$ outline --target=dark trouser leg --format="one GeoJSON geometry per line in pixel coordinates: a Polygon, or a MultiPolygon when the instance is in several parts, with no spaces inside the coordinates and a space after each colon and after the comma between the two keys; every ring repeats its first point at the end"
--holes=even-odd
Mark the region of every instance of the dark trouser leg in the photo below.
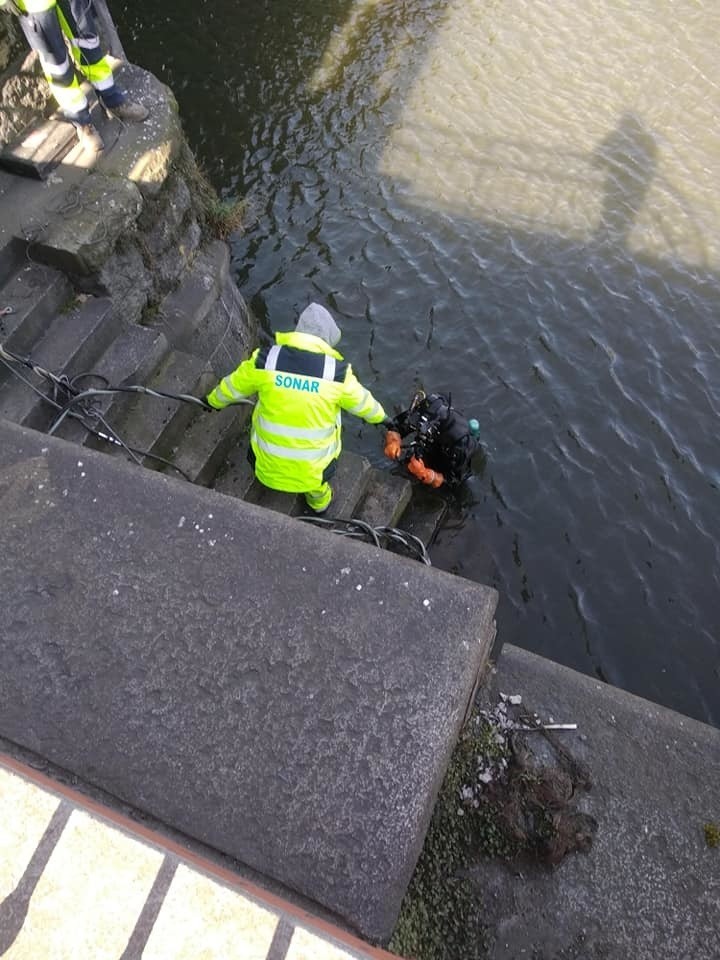
{"type": "Polygon", "coordinates": [[[55,8],[38,13],[26,15],[18,18],[29,45],[38,53],[44,73],[53,95],[67,118],[82,125],[90,124],[90,115],[87,100],[76,76],[74,65],[68,54],[55,8]]]}
{"type": "Polygon", "coordinates": [[[124,101],[125,95],[115,82],[112,69],[108,60],[101,48],[93,4],[90,0],[59,0],[59,5],[66,20],[72,37],[72,43],[76,64],[83,75],[92,85],[104,105],[110,108],[118,106],[124,101]]]}

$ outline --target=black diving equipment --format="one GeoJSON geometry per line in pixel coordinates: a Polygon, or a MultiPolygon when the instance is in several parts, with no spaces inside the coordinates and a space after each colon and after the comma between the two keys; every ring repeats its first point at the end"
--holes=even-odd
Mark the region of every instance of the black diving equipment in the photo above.
{"type": "Polygon", "coordinates": [[[394,418],[395,431],[405,441],[402,445],[405,459],[412,474],[432,486],[440,486],[436,478],[439,473],[448,486],[458,486],[472,474],[472,457],[480,447],[479,424],[475,418],[469,418],[453,407],[451,397],[435,393],[427,394],[419,390],[414,396],[409,408],[394,418]]]}

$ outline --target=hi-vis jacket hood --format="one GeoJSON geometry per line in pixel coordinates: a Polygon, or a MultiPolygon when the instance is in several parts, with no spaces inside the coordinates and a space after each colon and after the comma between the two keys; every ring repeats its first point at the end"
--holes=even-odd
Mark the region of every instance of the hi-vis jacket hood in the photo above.
{"type": "Polygon", "coordinates": [[[349,363],[322,337],[317,334],[295,330],[276,334],[275,345],[257,350],[233,372],[225,377],[207,397],[207,402],[218,410],[257,394],[258,400],[252,417],[251,446],[256,459],[255,470],[258,479],[269,488],[289,492],[317,491],[323,483],[323,472],[341,453],[341,409],[372,423],[380,423],[386,418],[384,409],[356,378],[349,363]]]}
{"type": "Polygon", "coordinates": [[[310,334],[321,338],[332,347],[336,346],[341,338],[341,332],[329,311],[321,305],[313,302],[300,314],[296,328],[296,332],[310,334]]]}

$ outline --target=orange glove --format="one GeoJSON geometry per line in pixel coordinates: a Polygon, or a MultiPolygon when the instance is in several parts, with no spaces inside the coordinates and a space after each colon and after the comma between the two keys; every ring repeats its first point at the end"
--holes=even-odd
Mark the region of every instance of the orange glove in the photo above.
{"type": "Polygon", "coordinates": [[[392,430],[388,430],[385,438],[384,455],[390,459],[396,460],[400,459],[402,453],[401,446],[401,437],[399,433],[392,430]]]}
{"type": "Polygon", "coordinates": [[[444,482],[444,477],[442,473],[427,468],[421,459],[412,456],[408,462],[407,466],[410,473],[425,484],[438,489],[444,482]]]}

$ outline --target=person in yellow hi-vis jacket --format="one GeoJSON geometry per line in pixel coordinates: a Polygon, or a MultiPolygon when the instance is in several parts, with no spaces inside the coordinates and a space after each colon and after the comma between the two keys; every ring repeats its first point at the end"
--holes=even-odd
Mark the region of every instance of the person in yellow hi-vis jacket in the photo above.
{"type": "Polygon", "coordinates": [[[12,0],[0,0],[0,8],[18,15],[20,25],[31,48],[38,53],[42,68],[51,90],[65,117],[74,124],[80,144],[86,151],[98,153],[104,146],[101,136],[91,121],[89,105],[84,91],[78,80],[77,72],[92,85],[107,114],[123,121],[144,121],[148,115],[148,109],[141,104],[130,100],[114,79],[112,67],[101,48],[92,0],[12,0]]]}
{"type": "Polygon", "coordinates": [[[389,424],[383,407],[357,379],[350,365],[335,348],[342,335],[329,311],[317,303],[312,303],[300,314],[295,331],[276,333],[274,346],[258,349],[233,372],[224,377],[206,397],[206,404],[215,409],[221,409],[235,402],[241,402],[256,394],[258,398],[252,418],[249,458],[258,480],[268,488],[291,493],[303,493],[308,506],[319,515],[327,510],[332,498],[331,479],[341,451],[341,411],[345,410],[372,424],[389,424]]]}

